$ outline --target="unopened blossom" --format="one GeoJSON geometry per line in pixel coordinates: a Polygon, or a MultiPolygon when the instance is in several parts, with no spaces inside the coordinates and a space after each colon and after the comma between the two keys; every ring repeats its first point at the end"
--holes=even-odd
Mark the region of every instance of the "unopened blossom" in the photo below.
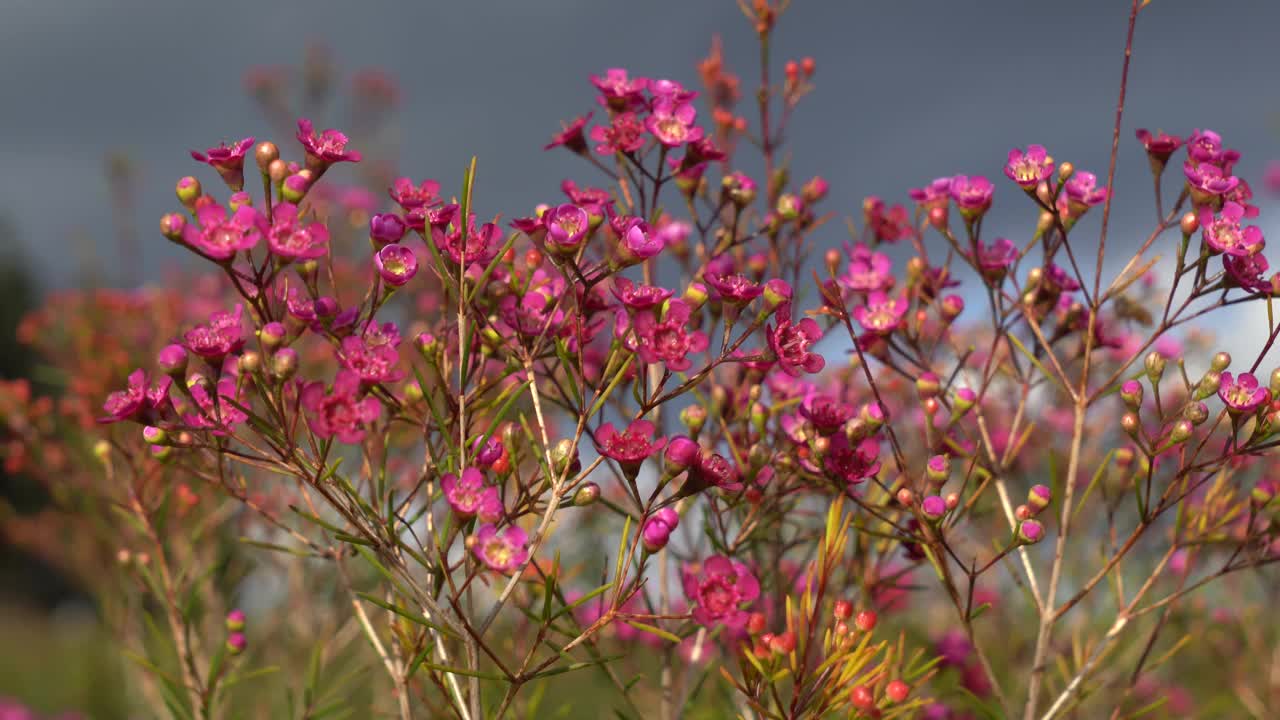
{"type": "Polygon", "coordinates": [[[728,492],[734,492],[742,489],[741,477],[737,467],[724,456],[703,448],[700,452],[697,462],[691,470],[692,488],[715,487],[728,492]]]}
{"type": "Polygon", "coordinates": [[[437,181],[429,179],[424,180],[419,184],[415,184],[410,178],[401,177],[394,180],[388,191],[389,196],[406,211],[421,207],[436,205],[439,201],[439,194],[440,185],[437,181]]]}
{"type": "Polygon", "coordinates": [[[631,323],[631,332],[623,339],[639,356],[644,363],[651,364],[661,362],[669,369],[676,372],[687,370],[693,365],[688,354],[701,352],[709,346],[709,340],[704,332],[686,327],[692,312],[690,306],[682,300],[677,299],[669,301],[660,319],[651,312],[638,313],[631,323]]]}
{"type": "Polygon", "coordinates": [[[971,219],[982,216],[991,206],[994,193],[994,186],[985,176],[970,176],[958,175],[950,179],[949,188],[949,193],[964,218],[971,219]]]}
{"type": "Polygon", "coordinates": [[[615,111],[634,110],[646,104],[644,92],[648,86],[648,80],[644,78],[631,78],[625,68],[608,68],[602,76],[591,74],[589,79],[599,92],[599,101],[601,105],[615,111]]]}
{"type": "Polygon", "coordinates": [[[860,293],[868,293],[879,290],[886,290],[894,284],[890,259],[887,254],[871,251],[865,244],[859,243],[850,250],[851,259],[846,272],[835,279],[839,285],[849,290],[860,293]]]}
{"type": "Polygon", "coordinates": [[[590,138],[596,142],[595,151],[601,154],[611,155],[615,153],[635,153],[643,147],[645,142],[645,125],[634,112],[624,112],[616,115],[611,119],[610,125],[599,125],[591,129],[590,138]]]}
{"type": "Polygon", "coordinates": [[[1105,201],[1108,191],[1106,187],[1097,188],[1097,179],[1094,174],[1086,171],[1075,171],[1065,185],[1065,194],[1073,214],[1078,215],[1089,208],[1105,201]]]}
{"type": "Polygon", "coordinates": [[[497,486],[486,486],[483,475],[477,468],[468,467],[463,472],[460,478],[452,472],[441,477],[441,488],[448,503],[455,514],[464,519],[478,516],[482,522],[495,522],[501,518],[503,510],[497,486]]]}
{"type": "Polygon", "coordinates": [[[642,527],[641,534],[641,541],[646,551],[650,553],[657,553],[667,545],[673,528],[665,522],[657,518],[648,518],[642,527]]]}
{"type": "Polygon", "coordinates": [[[1028,146],[1025,151],[1017,149],[1010,150],[1004,172],[1007,177],[1017,183],[1026,190],[1034,190],[1039,183],[1048,179],[1054,170],[1054,163],[1043,146],[1034,144],[1028,146]]]}
{"type": "Polygon", "coordinates": [[[348,137],[343,133],[334,129],[327,129],[317,133],[311,121],[304,118],[298,120],[296,137],[302,145],[307,156],[307,168],[318,174],[322,174],[331,165],[338,162],[360,162],[362,158],[361,153],[347,149],[348,137]]]}
{"type": "Polygon", "coordinates": [[[659,142],[668,147],[677,147],[703,138],[703,129],[695,125],[696,119],[696,111],[692,104],[686,103],[676,104],[672,99],[662,98],[654,102],[654,107],[645,121],[645,127],[659,142]]]}
{"type": "Polygon", "coordinates": [[[418,261],[412,249],[404,245],[396,244],[391,244],[383,247],[374,254],[374,264],[381,278],[388,286],[395,287],[403,286],[415,276],[418,270],[418,261]]]}
{"type": "Polygon", "coordinates": [[[542,216],[542,225],[546,228],[545,239],[546,249],[553,254],[563,256],[571,256],[576,254],[590,229],[590,220],[586,211],[572,204],[563,204],[547,210],[542,216]]]}
{"type": "Polygon", "coordinates": [[[213,260],[223,262],[234,258],[238,252],[251,249],[256,245],[260,237],[259,225],[260,213],[251,206],[242,206],[229,216],[226,209],[213,202],[198,206],[196,210],[197,223],[187,223],[183,229],[183,241],[213,260]]]}
{"type": "Polygon", "coordinates": [[[603,423],[595,434],[595,445],[600,454],[615,460],[627,471],[634,475],[644,460],[662,450],[666,443],[666,438],[654,439],[655,425],[647,420],[637,420],[630,423],[624,431],[619,432],[612,423],[603,423]]]}
{"type": "Polygon", "coordinates": [[[528,534],[518,526],[511,525],[499,532],[493,524],[485,524],[478,529],[472,538],[472,552],[492,570],[502,573],[510,573],[521,567],[528,559],[528,534]]]}
{"type": "Polygon", "coordinates": [[[589,112],[584,116],[578,117],[564,126],[560,132],[554,135],[549,143],[543,147],[545,151],[558,147],[563,147],[576,154],[586,154],[587,144],[583,130],[594,114],[589,112]]]}
{"type": "Polygon", "coordinates": [[[869,332],[884,335],[889,334],[899,327],[908,310],[909,302],[905,297],[891,297],[879,290],[870,294],[865,305],[853,309],[853,316],[862,327],[869,332]]]}
{"type": "Polygon", "coordinates": [[[1226,202],[1216,217],[1209,207],[1201,207],[1199,218],[1205,244],[1216,253],[1242,257],[1254,254],[1261,250],[1265,243],[1261,230],[1255,226],[1241,227],[1244,211],[1243,207],[1233,202],[1226,202]]]}
{"type": "Polygon", "coordinates": [[[216,170],[228,186],[234,191],[240,191],[243,187],[243,167],[245,155],[253,145],[254,137],[247,137],[229,146],[225,143],[220,143],[218,147],[209,148],[203,153],[192,149],[191,154],[193,159],[199,162],[208,164],[216,170]]]}
{"type": "Polygon", "coordinates": [[[778,312],[778,326],[766,326],[766,334],[770,348],[775,355],[780,369],[791,376],[799,376],[802,372],[811,374],[819,372],[825,367],[825,360],[821,354],[812,351],[811,347],[821,339],[823,334],[820,326],[811,318],[804,318],[794,323],[788,313],[778,312]]]}
{"type": "Polygon", "coordinates": [[[1184,174],[1191,188],[1205,196],[1209,197],[1222,195],[1231,191],[1239,184],[1239,179],[1226,173],[1219,167],[1206,163],[1196,164],[1188,160],[1184,165],[1184,174]]]}
{"type": "Polygon", "coordinates": [[[698,564],[687,564],[682,567],[682,583],[685,594],[693,606],[692,614],[694,621],[709,628],[722,623],[732,630],[744,627],[749,617],[748,609],[760,593],[759,583],[746,564],[717,554],[698,564]]]}
{"type": "Polygon", "coordinates": [[[656,308],[673,295],[673,291],[662,287],[647,285],[637,285],[629,279],[619,275],[614,278],[612,293],[629,311],[640,311],[656,308]]]}
{"type": "Polygon", "coordinates": [[[239,352],[245,342],[242,324],[243,306],[237,305],[232,313],[220,311],[212,314],[208,323],[198,325],[183,334],[183,346],[191,353],[205,359],[211,363],[218,363],[230,354],[239,352]]]}
{"type": "Polygon", "coordinates": [[[370,424],[377,420],[381,413],[381,404],[374,396],[361,397],[361,382],[357,373],[344,369],[338,372],[330,392],[326,393],[324,383],[314,382],[307,385],[301,390],[301,403],[307,414],[309,424],[313,432],[321,438],[335,437],[342,443],[358,443],[363,439],[370,424]]]}
{"type": "Polygon", "coordinates": [[[299,220],[299,210],[296,204],[282,202],[273,206],[271,224],[262,215],[257,218],[259,230],[266,238],[268,247],[273,255],[287,261],[314,259],[322,257],[328,253],[329,231],[323,223],[318,222],[304,223],[299,220]]]}
{"type": "Polygon", "coordinates": [[[1232,415],[1246,415],[1252,413],[1271,400],[1271,394],[1268,388],[1260,386],[1257,379],[1253,374],[1245,373],[1233,377],[1230,372],[1222,372],[1218,392],[1219,397],[1232,415]]]}
{"type": "Polygon", "coordinates": [[[407,226],[398,214],[391,213],[378,213],[371,216],[369,222],[369,237],[376,245],[385,245],[399,242],[405,234],[407,226]]]}
{"type": "Polygon", "coordinates": [[[404,372],[399,369],[399,355],[394,345],[387,343],[370,342],[367,336],[346,336],[342,341],[338,351],[338,360],[342,366],[357,376],[362,383],[369,384],[394,382],[404,377],[404,372]]]}

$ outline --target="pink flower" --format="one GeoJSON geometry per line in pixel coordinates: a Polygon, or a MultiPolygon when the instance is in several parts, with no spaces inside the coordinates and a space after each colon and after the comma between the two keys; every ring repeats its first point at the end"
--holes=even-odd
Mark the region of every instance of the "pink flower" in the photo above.
{"type": "Polygon", "coordinates": [[[1261,230],[1257,226],[1241,227],[1244,211],[1243,207],[1233,202],[1226,202],[1216,218],[1209,207],[1202,207],[1200,213],[1200,222],[1204,242],[1216,253],[1242,257],[1254,254],[1260,251],[1265,243],[1261,230]]]}
{"type": "Polygon", "coordinates": [[[216,366],[229,354],[239,352],[245,343],[241,321],[244,307],[237,305],[233,312],[214,312],[207,324],[198,325],[185,333],[183,337],[183,346],[189,351],[216,366]]]}
{"type": "Polygon", "coordinates": [[[821,355],[810,350],[811,346],[822,339],[822,331],[818,323],[811,318],[805,318],[794,324],[789,313],[779,311],[777,327],[767,326],[766,331],[769,345],[777,359],[779,368],[792,377],[799,376],[802,372],[811,374],[819,372],[825,367],[825,360],[821,355]]]}
{"type": "Polygon", "coordinates": [[[853,313],[854,317],[865,330],[880,335],[887,335],[894,331],[901,323],[907,311],[910,302],[904,297],[890,298],[885,292],[877,291],[869,294],[866,305],[854,309],[853,313]]]}
{"type": "Polygon", "coordinates": [[[1254,292],[1263,292],[1270,293],[1272,289],[1271,281],[1262,276],[1269,270],[1269,263],[1261,252],[1241,257],[1235,255],[1223,254],[1223,260],[1224,268],[1231,281],[1241,288],[1254,292]]]}
{"type": "Polygon", "coordinates": [[[840,429],[854,415],[854,407],[826,395],[817,395],[804,399],[799,408],[799,414],[809,420],[810,424],[822,435],[829,435],[840,429]]]}
{"type": "Polygon", "coordinates": [[[229,146],[224,142],[217,147],[207,149],[204,154],[192,149],[191,155],[194,160],[207,164],[216,169],[224,181],[233,191],[240,191],[243,187],[243,167],[245,155],[254,143],[254,137],[247,137],[229,146]]]}
{"type": "Polygon", "coordinates": [[[1100,204],[1106,199],[1108,192],[1106,187],[1098,188],[1096,175],[1086,171],[1075,171],[1066,183],[1065,192],[1072,212],[1078,215],[1088,208],[1100,204]]]}
{"type": "Polygon", "coordinates": [[[1269,163],[1265,171],[1264,178],[1264,184],[1267,190],[1274,194],[1280,194],[1280,162],[1274,161],[1269,163]]]}
{"type": "Polygon", "coordinates": [[[1228,412],[1234,416],[1251,414],[1270,401],[1271,395],[1269,388],[1260,387],[1255,376],[1249,373],[1243,373],[1234,378],[1230,372],[1222,372],[1218,395],[1227,408],[1228,412]]]}
{"type": "Polygon", "coordinates": [[[562,131],[553,136],[551,140],[543,149],[547,150],[563,146],[568,150],[577,154],[586,154],[587,145],[583,130],[594,114],[589,112],[587,115],[576,118],[571,122],[563,127],[562,131]]]}
{"type": "Polygon", "coordinates": [[[439,202],[438,193],[441,185],[436,181],[427,179],[417,186],[410,178],[401,177],[396,179],[388,190],[389,196],[406,211],[421,207],[434,205],[439,202]]]}
{"type": "Polygon", "coordinates": [[[879,472],[880,466],[878,459],[880,448],[879,441],[872,437],[865,438],[855,445],[850,443],[845,433],[837,432],[830,436],[830,446],[823,460],[823,469],[828,475],[850,487],[879,472]]]}
{"type": "Polygon", "coordinates": [[[645,127],[659,142],[668,147],[675,147],[697,141],[703,137],[703,129],[695,125],[696,111],[692,105],[687,103],[675,104],[671,99],[661,98],[656,100],[652,111],[645,121],[645,127]]]}
{"type": "Polygon", "coordinates": [[[234,258],[239,251],[252,249],[259,240],[260,234],[258,228],[261,215],[251,206],[242,206],[228,218],[226,209],[213,202],[199,206],[196,210],[197,223],[187,223],[183,230],[183,241],[215,261],[224,262],[234,258]]]}
{"type": "Polygon", "coordinates": [[[321,438],[336,437],[342,443],[358,443],[364,438],[367,426],[377,420],[381,413],[381,404],[375,397],[360,397],[360,380],[358,375],[344,368],[338,372],[331,391],[327,395],[323,383],[315,382],[303,387],[301,394],[301,403],[308,412],[309,425],[314,433],[321,438]]]}
{"type": "Polygon", "coordinates": [[[1007,163],[1004,168],[1005,175],[1027,190],[1034,190],[1039,183],[1049,178],[1054,168],[1054,164],[1043,146],[1034,144],[1028,146],[1025,152],[1017,149],[1010,150],[1007,163]]]}
{"type": "Polygon", "coordinates": [[[1182,146],[1183,141],[1181,137],[1167,134],[1160,130],[1154,135],[1145,128],[1136,130],[1136,137],[1143,145],[1148,154],[1162,165],[1176,150],[1182,146]]]}
{"type": "Polygon", "coordinates": [[[338,360],[344,368],[352,373],[365,385],[380,383],[394,382],[404,377],[404,372],[398,368],[399,356],[395,344],[384,342],[370,342],[367,337],[347,336],[342,340],[338,353],[338,360]]]}
{"type": "Polygon", "coordinates": [[[486,524],[479,528],[473,537],[473,553],[492,570],[503,573],[509,573],[519,568],[529,557],[528,546],[528,535],[523,529],[513,525],[500,532],[491,524],[486,524]]]}
{"type": "Polygon", "coordinates": [[[618,68],[608,68],[603,77],[592,74],[589,78],[600,94],[598,100],[602,106],[617,111],[635,110],[645,104],[644,91],[648,85],[648,80],[644,78],[630,78],[626,69],[618,68]]]}
{"type": "Polygon", "coordinates": [[[432,238],[438,249],[455,263],[485,267],[496,257],[501,245],[501,230],[495,223],[486,223],[476,230],[473,217],[469,222],[471,229],[467,232],[464,246],[461,230],[457,228],[447,233],[432,220],[432,238]]]}
{"type": "Polygon", "coordinates": [[[418,270],[418,262],[413,251],[404,245],[391,244],[383,247],[374,256],[374,263],[377,270],[382,279],[388,286],[397,287],[403,286],[415,276],[418,270]]]}
{"type": "Polygon", "coordinates": [[[537,337],[544,333],[553,334],[562,328],[565,318],[564,310],[560,310],[547,288],[534,289],[519,295],[506,295],[499,301],[499,314],[503,322],[518,333],[527,337],[537,337]]]}
{"type": "Polygon", "coordinates": [[[281,202],[272,208],[273,223],[267,223],[265,218],[259,215],[257,221],[259,231],[266,236],[268,247],[274,255],[287,261],[313,259],[322,257],[328,253],[329,232],[324,224],[317,222],[305,224],[298,221],[299,208],[296,204],[281,202]]]}
{"type": "Polygon", "coordinates": [[[298,119],[297,139],[303,146],[307,156],[307,167],[318,174],[322,174],[331,164],[339,162],[360,162],[362,156],[360,152],[347,150],[348,137],[340,131],[333,129],[327,129],[317,134],[310,119],[298,119]]]}
{"type": "Polygon", "coordinates": [[[547,210],[542,217],[542,223],[546,230],[545,239],[547,250],[553,254],[563,256],[571,256],[577,253],[590,228],[590,220],[586,211],[572,204],[563,204],[547,210]]]}
{"type": "Polygon", "coordinates": [[[407,224],[395,213],[378,213],[371,216],[369,222],[369,235],[371,240],[378,245],[385,245],[399,242],[403,237],[407,229],[407,224]]]}
{"type": "Polygon", "coordinates": [[[212,429],[215,435],[221,435],[234,426],[245,422],[249,416],[230,401],[243,406],[250,402],[246,389],[240,386],[235,373],[235,358],[228,358],[224,365],[224,373],[216,383],[214,389],[216,396],[211,395],[205,385],[201,383],[194,384],[190,389],[191,397],[195,402],[197,411],[185,414],[183,419],[190,427],[212,429]]]}
{"type": "Polygon", "coordinates": [[[963,217],[970,219],[983,215],[991,206],[994,192],[994,185],[985,176],[971,176],[958,175],[950,180],[950,196],[955,202],[963,217]]]}
{"type": "Polygon", "coordinates": [[[1239,179],[1229,175],[1217,166],[1206,163],[1196,164],[1189,160],[1184,165],[1184,173],[1191,188],[1206,196],[1215,196],[1222,195],[1231,191],[1239,184],[1239,179]]]}
{"type": "Polygon", "coordinates": [[[838,284],[854,292],[863,293],[888,289],[895,283],[891,271],[891,261],[886,254],[871,251],[866,245],[859,243],[850,250],[851,259],[846,273],[837,278],[838,284]]]}
{"type": "Polygon", "coordinates": [[[728,492],[734,492],[742,489],[740,474],[736,466],[723,456],[708,449],[702,449],[699,453],[696,464],[691,471],[692,487],[701,488],[712,486],[728,492]]]}
{"type": "Polygon", "coordinates": [[[153,385],[149,385],[149,376],[145,370],[137,369],[128,376],[128,385],[125,390],[112,392],[107,398],[102,408],[107,414],[96,421],[104,424],[136,419],[143,421],[149,421],[168,404],[168,391],[172,381],[167,377],[162,378],[153,385]]]}
{"type": "Polygon", "coordinates": [[[745,564],[716,554],[700,564],[687,564],[681,569],[684,592],[694,607],[692,614],[694,620],[707,628],[722,623],[732,629],[739,629],[745,625],[749,615],[746,609],[760,594],[759,583],[745,564]]]}
{"type": "Polygon", "coordinates": [[[942,177],[934,180],[923,188],[914,188],[908,191],[909,197],[921,206],[926,211],[936,207],[947,208],[949,201],[952,178],[948,177],[942,177]]]}
{"type": "Polygon", "coordinates": [[[653,232],[648,224],[639,218],[623,216],[610,216],[610,226],[618,239],[616,250],[622,265],[633,265],[656,256],[663,250],[666,244],[665,235],[662,231],[653,232]]]}
{"type": "Polygon", "coordinates": [[[1229,174],[1230,166],[1239,159],[1239,153],[1233,150],[1224,150],[1221,136],[1214,131],[1196,129],[1187,142],[1187,150],[1189,158],[1196,163],[1206,163],[1218,166],[1227,174],[1229,174]]]}
{"type": "Polygon", "coordinates": [[[493,523],[501,518],[503,510],[497,487],[486,487],[483,474],[477,468],[469,467],[463,471],[461,478],[451,473],[444,475],[441,481],[441,487],[447,501],[454,513],[464,520],[478,515],[482,522],[493,523]]]}
{"type": "Polygon", "coordinates": [[[652,309],[657,307],[673,295],[673,291],[665,288],[646,285],[635,285],[630,279],[620,276],[616,276],[612,288],[613,295],[628,309],[633,312],[652,309]]]}
{"type": "Polygon", "coordinates": [[[763,289],[760,285],[741,274],[723,274],[707,272],[704,277],[707,285],[711,286],[726,303],[737,305],[745,305],[758,297],[763,293],[763,289]]]}
{"type": "Polygon", "coordinates": [[[633,112],[625,112],[614,116],[609,126],[597,126],[593,128],[590,134],[591,139],[598,143],[595,147],[595,151],[600,154],[611,155],[615,153],[633,153],[639,151],[644,145],[645,139],[644,134],[645,126],[633,112]]]}
{"type": "Polygon", "coordinates": [[[632,333],[624,338],[624,342],[641,357],[642,362],[649,364],[663,362],[669,370],[680,372],[690,368],[692,364],[687,355],[705,350],[709,344],[707,336],[701,331],[688,329],[686,325],[691,314],[691,307],[681,299],[668,301],[666,313],[659,320],[653,312],[638,313],[632,323],[632,333]]]}
{"type": "Polygon", "coordinates": [[[1011,264],[1016,260],[1018,253],[1016,245],[1011,241],[1005,238],[996,238],[989,246],[979,239],[977,242],[975,263],[985,279],[993,283],[1002,280],[1011,264]]]}
{"type": "Polygon", "coordinates": [[[595,434],[595,445],[600,454],[613,459],[633,475],[637,471],[644,460],[661,450],[666,444],[666,438],[653,439],[655,428],[654,424],[646,420],[636,420],[629,424],[625,431],[619,433],[611,422],[602,424],[595,434]]]}

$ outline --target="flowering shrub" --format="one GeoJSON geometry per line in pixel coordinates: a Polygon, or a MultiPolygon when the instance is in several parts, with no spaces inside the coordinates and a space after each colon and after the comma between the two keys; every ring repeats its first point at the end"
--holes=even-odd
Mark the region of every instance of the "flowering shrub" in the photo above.
{"type": "MultiPolygon", "coordinates": [[[[613,68],[590,78],[598,108],[566,124],[546,147],[581,156],[599,187],[568,180],[529,216],[504,223],[484,206],[484,175],[474,159],[460,180],[388,179],[390,204],[333,184],[365,157],[345,133],[297,120],[298,151],[248,138],[191,154],[214,169],[229,193],[223,199],[194,176],[177,181],[179,210],[160,219],[161,235],[201,258],[211,277],[176,279],[162,290],[54,298],[22,331],[69,380],[58,407],[20,382],[0,387],[7,467],[43,476],[62,518],[90,518],[89,552],[75,555],[109,606],[106,616],[135,667],[137,704],[176,718],[255,717],[607,717],[899,718],[1171,716],[1265,708],[1268,678],[1244,658],[1271,657],[1275,631],[1246,624],[1258,569],[1280,557],[1268,455],[1280,430],[1280,374],[1217,352],[1197,378],[1201,340],[1180,330],[1229,305],[1267,302],[1280,291],[1280,274],[1270,276],[1248,184],[1232,173],[1239,156],[1207,129],[1183,138],[1139,130],[1157,194],[1157,225],[1117,275],[1104,268],[1120,122],[1105,180],[1032,145],[1010,150],[997,183],[977,174],[941,177],[909,192],[912,208],[869,197],[839,250],[822,238],[834,204],[822,177],[796,181],[781,153],[788,120],[813,88],[814,60],[787,61],[778,79],[768,48],[785,3],[744,5],[761,41],[761,74],[751,121],[717,43],[700,67],[702,90],[613,68]],[[982,234],[998,194],[1001,213],[1027,228],[1017,239],[982,234]],[[1216,581],[1245,600],[1207,611],[1202,587],[1216,581]],[[748,176],[745,148],[758,150],[764,174],[748,176]],[[1154,256],[1171,254],[1172,273],[1158,277],[1154,256]]],[[[1264,355],[1280,333],[1269,321],[1264,355]]]]}

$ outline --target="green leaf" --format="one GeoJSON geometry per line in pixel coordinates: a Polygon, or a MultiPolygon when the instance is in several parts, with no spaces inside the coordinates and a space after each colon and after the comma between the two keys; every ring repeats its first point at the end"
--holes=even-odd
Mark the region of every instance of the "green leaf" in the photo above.
{"type": "Polygon", "coordinates": [[[447,628],[436,624],[428,620],[422,615],[383,600],[366,592],[355,592],[359,597],[367,601],[428,629],[456,638],[457,634],[447,628]]]}
{"type": "Polygon", "coordinates": [[[682,643],[682,639],[670,632],[655,626],[628,619],[624,621],[629,625],[636,629],[646,632],[676,644],[682,643]]]}

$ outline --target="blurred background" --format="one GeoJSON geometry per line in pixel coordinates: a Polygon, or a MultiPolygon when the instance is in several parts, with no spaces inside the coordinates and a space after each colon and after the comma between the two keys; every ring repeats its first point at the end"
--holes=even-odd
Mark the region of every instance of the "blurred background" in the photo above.
{"type": "MultiPolygon", "coordinates": [[[[586,174],[578,158],[541,148],[561,123],[594,108],[587,75],[612,66],[697,86],[697,65],[719,33],[727,62],[751,89],[757,46],[734,0],[624,2],[596,0],[434,2],[261,2],[225,0],[212,9],[142,0],[7,0],[0,4],[0,228],[0,376],[41,381],[39,366],[15,340],[19,318],[57,289],[138,288],[191,259],[158,235],[157,218],[176,207],[173,183],[191,172],[215,184],[187,152],[249,135],[291,145],[293,117],[280,117],[271,94],[284,80],[330,81],[346,99],[302,98],[318,125],[357,132],[370,103],[395,111],[364,138],[397,163],[360,172],[437,179],[451,189],[471,155],[479,157],[479,212],[515,217],[556,196],[560,180],[586,174]]],[[[1117,0],[1035,3],[1018,0],[833,3],[796,0],[779,27],[776,62],[813,56],[817,90],[801,104],[788,137],[795,177],[822,174],[832,186],[828,207],[856,218],[867,194],[905,203],[907,189],[956,173],[987,175],[999,188],[987,232],[1022,238],[1035,219],[1000,174],[1008,148],[1040,142],[1057,158],[1106,176],[1128,5],[1117,0]]],[[[1154,0],[1138,22],[1112,217],[1113,261],[1145,238],[1155,220],[1147,162],[1132,133],[1140,126],[1186,135],[1194,128],[1213,128],[1244,155],[1236,171],[1256,188],[1264,233],[1280,234],[1262,178],[1267,164],[1280,156],[1280,91],[1274,90],[1280,4],[1241,0],[1204,4],[1154,0]]],[[[112,671],[92,642],[93,610],[72,577],[7,542],[3,519],[41,507],[40,489],[20,476],[0,473],[0,696],[17,696],[51,711],[111,696],[112,671]]],[[[1255,357],[1265,338],[1251,331],[1259,317],[1246,311],[1230,314],[1221,344],[1239,357],[1255,357]]],[[[843,238],[843,222],[826,226],[832,245],[843,238]]]]}

